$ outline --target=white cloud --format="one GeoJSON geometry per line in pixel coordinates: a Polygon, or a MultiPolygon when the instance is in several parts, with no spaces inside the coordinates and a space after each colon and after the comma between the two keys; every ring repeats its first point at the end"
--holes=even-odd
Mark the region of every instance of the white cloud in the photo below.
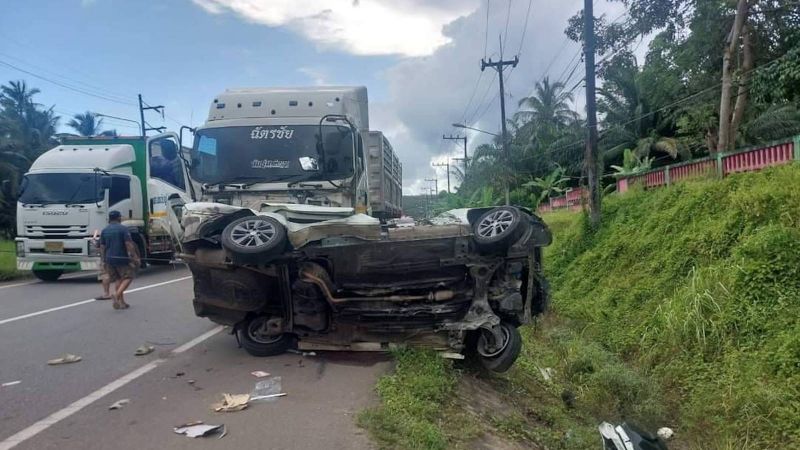
{"type": "Polygon", "coordinates": [[[362,0],[358,1],[302,0],[192,0],[212,15],[232,12],[252,22],[274,27],[285,26],[326,49],[337,49],[359,55],[386,55],[421,56],[428,55],[452,40],[442,32],[443,27],[459,17],[469,14],[479,6],[479,0],[441,0],[434,2],[422,0],[362,0]]]}

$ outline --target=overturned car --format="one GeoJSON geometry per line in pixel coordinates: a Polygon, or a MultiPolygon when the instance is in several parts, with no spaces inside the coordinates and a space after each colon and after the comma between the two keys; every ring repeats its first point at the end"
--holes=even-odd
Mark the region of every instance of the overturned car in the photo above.
{"type": "Polygon", "coordinates": [[[365,214],[353,214],[353,209],[292,204],[264,204],[257,210],[214,203],[171,204],[172,230],[194,277],[194,307],[197,315],[234,328],[241,345],[252,355],[265,356],[280,354],[295,345],[302,349],[333,350],[382,350],[398,344],[427,347],[452,354],[475,355],[488,370],[505,371],[514,363],[522,347],[518,328],[547,309],[547,285],[542,273],[542,248],[551,242],[551,234],[541,219],[526,209],[506,206],[452,210],[434,219],[432,224],[392,228],[365,214]]]}

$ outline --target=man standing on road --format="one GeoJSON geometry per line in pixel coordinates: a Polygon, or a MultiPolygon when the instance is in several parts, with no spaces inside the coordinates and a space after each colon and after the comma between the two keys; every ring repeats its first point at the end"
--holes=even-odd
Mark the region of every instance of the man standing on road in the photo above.
{"type": "Polygon", "coordinates": [[[109,278],[109,283],[116,282],[116,288],[112,295],[114,309],[126,309],[130,306],[124,301],[124,291],[130,286],[140,262],[137,250],[127,227],[121,224],[121,213],[115,210],[111,210],[108,217],[109,225],[101,231],[100,244],[101,258],[109,278]]]}

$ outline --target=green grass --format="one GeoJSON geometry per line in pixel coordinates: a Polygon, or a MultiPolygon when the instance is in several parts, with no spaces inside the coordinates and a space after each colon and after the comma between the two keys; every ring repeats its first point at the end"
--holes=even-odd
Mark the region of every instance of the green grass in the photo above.
{"type": "Polygon", "coordinates": [[[572,389],[576,394],[576,410],[596,418],[626,418],[654,426],[674,427],[683,447],[701,449],[754,448],[800,448],[800,276],[800,189],[800,167],[794,165],[726,178],[688,183],[646,192],[639,190],[604,199],[603,224],[593,231],[582,214],[557,218],[552,227],[562,230],[546,253],[545,266],[553,288],[553,305],[558,317],[527,337],[526,352],[512,377],[522,385],[536,379],[539,365],[554,367],[558,376],[553,389],[572,389]]]}
{"type": "Polygon", "coordinates": [[[7,280],[19,276],[19,272],[16,271],[16,250],[14,241],[0,241],[0,280],[7,280]]]}
{"type": "Polygon", "coordinates": [[[379,381],[376,388],[381,401],[380,405],[362,412],[358,418],[359,425],[367,429],[383,449],[448,449],[448,440],[445,419],[457,380],[450,361],[442,358],[433,352],[417,350],[401,350],[395,352],[396,366],[393,373],[383,376],[379,381]]]}

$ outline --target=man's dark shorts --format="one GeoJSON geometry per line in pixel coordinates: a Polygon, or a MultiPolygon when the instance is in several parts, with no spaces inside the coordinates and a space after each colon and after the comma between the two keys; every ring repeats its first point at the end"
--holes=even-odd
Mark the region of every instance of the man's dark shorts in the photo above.
{"type": "Polygon", "coordinates": [[[130,264],[122,266],[116,266],[105,264],[105,269],[108,276],[110,282],[115,282],[126,279],[131,279],[135,278],[136,274],[136,268],[130,264]]]}

